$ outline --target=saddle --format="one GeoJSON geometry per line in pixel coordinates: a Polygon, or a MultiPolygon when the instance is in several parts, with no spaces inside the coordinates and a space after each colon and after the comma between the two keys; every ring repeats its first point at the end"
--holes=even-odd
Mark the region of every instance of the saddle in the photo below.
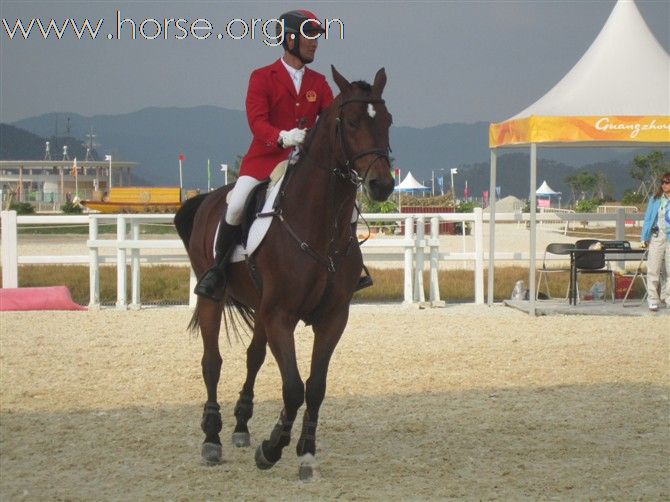
{"type": "MultiPolygon", "coordinates": [[[[289,164],[288,161],[282,161],[277,165],[268,178],[264,179],[252,189],[245,203],[243,213],[243,219],[241,223],[241,245],[246,248],[250,229],[253,223],[259,216],[262,212],[266,201],[267,193],[284,177],[284,184],[288,176],[283,176],[287,173],[289,164]]],[[[277,210],[280,201],[280,197],[276,197],[272,210],[277,210]]]]}

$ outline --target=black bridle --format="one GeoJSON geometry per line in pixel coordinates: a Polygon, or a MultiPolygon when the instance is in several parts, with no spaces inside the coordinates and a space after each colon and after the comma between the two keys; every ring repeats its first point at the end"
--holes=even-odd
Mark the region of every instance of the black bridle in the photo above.
{"type": "Polygon", "coordinates": [[[344,122],[342,119],[342,113],[345,105],[352,103],[385,104],[384,100],[380,98],[360,97],[354,97],[342,101],[339,106],[338,116],[336,119],[336,133],[339,139],[340,147],[344,156],[345,161],[343,169],[336,167],[333,170],[334,174],[344,179],[352,182],[357,187],[361,185],[366,179],[370,169],[374,163],[380,159],[386,159],[390,167],[390,161],[389,157],[390,147],[383,148],[371,148],[363,150],[352,155],[349,150],[344,135],[344,122]],[[353,167],[353,162],[367,155],[375,155],[375,157],[368,165],[365,169],[362,178],[353,167]]]}
{"type": "MultiPolygon", "coordinates": [[[[336,166],[328,170],[336,176],[350,182],[357,188],[366,181],[370,168],[380,159],[386,159],[390,167],[390,161],[389,157],[390,147],[383,148],[369,148],[351,155],[344,137],[344,123],[342,119],[342,112],[345,105],[352,103],[385,103],[384,99],[378,98],[354,97],[341,102],[336,120],[336,134],[339,139],[339,144],[345,159],[344,168],[336,166]],[[363,177],[360,176],[353,166],[353,162],[367,155],[376,155],[365,169],[363,177]]],[[[336,269],[336,259],[338,255],[347,253],[354,240],[353,235],[349,240],[348,244],[344,253],[337,250],[324,256],[315,251],[306,241],[302,240],[296,232],[283,216],[282,210],[279,206],[279,202],[284,195],[292,171],[289,167],[280,194],[280,199],[275,203],[275,207],[272,212],[264,213],[257,213],[256,217],[263,217],[274,216],[278,218],[291,237],[297,242],[301,250],[305,252],[318,262],[325,266],[330,273],[334,273],[336,269]]],[[[319,125],[319,120],[315,127],[319,125]]]]}

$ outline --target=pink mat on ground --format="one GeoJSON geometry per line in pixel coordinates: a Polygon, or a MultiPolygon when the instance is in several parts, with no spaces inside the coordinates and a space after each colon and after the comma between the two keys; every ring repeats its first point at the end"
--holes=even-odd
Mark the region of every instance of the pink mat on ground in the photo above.
{"type": "Polygon", "coordinates": [[[86,307],[79,305],[72,300],[69,290],[66,286],[55,286],[51,287],[0,288],[0,311],[52,310],[87,310],[86,307]]]}

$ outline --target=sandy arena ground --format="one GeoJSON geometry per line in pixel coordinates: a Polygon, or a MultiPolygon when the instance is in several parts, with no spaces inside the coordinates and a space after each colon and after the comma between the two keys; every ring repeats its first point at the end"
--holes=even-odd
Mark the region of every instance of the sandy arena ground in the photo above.
{"type": "MultiPolygon", "coordinates": [[[[278,369],[270,355],[258,378],[251,449],[235,449],[228,443],[233,424],[232,410],[245,373],[244,343],[222,344],[224,366],[219,392],[224,420],[224,464],[212,467],[202,465],[198,456],[202,437],[199,422],[205,394],[200,372],[201,342],[184,330],[191,313],[186,307],[120,311],[2,313],[0,320],[0,499],[5,500],[396,500],[491,499],[514,500],[667,500],[670,496],[669,363],[670,331],[646,318],[612,317],[531,317],[510,308],[461,305],[429,310],[389,306],[353,306],[348,328],[334,356],[316,442],[322,478],[310,483],[298,482],[295,437],[281,461],[270,471],[258,471],[253,460],[254,448],[268,436],[281,407],[278,369]]],[[[301,324],[296,337],[303,378],[307,378],[311,332],[301,324]]]]}

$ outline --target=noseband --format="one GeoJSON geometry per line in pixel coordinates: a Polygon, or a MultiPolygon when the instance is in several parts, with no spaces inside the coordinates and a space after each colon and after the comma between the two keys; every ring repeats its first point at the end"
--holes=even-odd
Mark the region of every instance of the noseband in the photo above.
{"type": "Polygon", "coordinates": [[[345,169],[334,168],[333,172],[340,177],[351,182],[358,187],[366,180],[369,170],[376,161],[382,158],[387,160],[390,166],[389,154],[390,147],[385,149],[377,148],[372,148],[360,151],[352,155],[350,152],[344,137],[344,123],[342,119],[342,113],[345,105],[352,103],[378,103],[385,104],[384,100],[380,98],[375,98],[355,97],[343,101],[339,106],[338,116],[336,119],[336,133],[339,139],[341,149],[345,158],[345,169]],[[353,163],[358,159],[367,155],[374,155],[376,156],[365,169],[362,179],[353,167],[353,163]]]}

